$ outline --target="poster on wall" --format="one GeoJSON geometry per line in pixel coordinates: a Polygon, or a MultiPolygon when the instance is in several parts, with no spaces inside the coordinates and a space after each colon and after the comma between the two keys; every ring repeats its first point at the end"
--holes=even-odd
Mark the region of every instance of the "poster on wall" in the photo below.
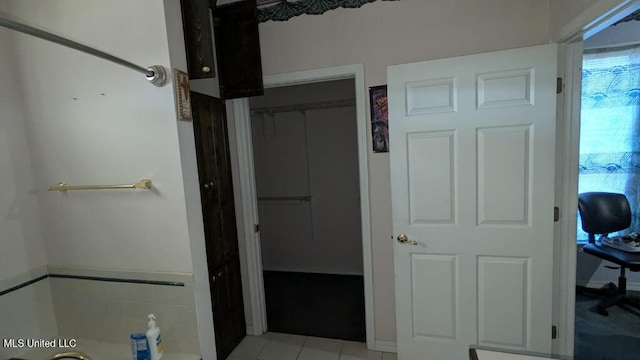
{"type": "Polygon", "coordinates": [[[369,88],[370,96],[371,120],[373,153],[389,152],[388,114],[387,87],[386,85],[382,85],[369,88]]]}

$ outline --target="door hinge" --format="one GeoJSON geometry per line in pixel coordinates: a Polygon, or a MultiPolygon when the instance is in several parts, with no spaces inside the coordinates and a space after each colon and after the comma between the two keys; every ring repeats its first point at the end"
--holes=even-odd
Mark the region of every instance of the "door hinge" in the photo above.
{"type": "Polygon", "coordinates": [[[551,336],[552,334],[552,339],[557,339],[557,326],[553,325],[552,327],[551,336]]]}
{"type": "Polygon", "coordinates": [[[553,219],[554,217],[554,222],[558,222],[560,218],[560,211],[559,207],[555,206],[554,208],[554,212],[553,219]]]}
{"type": "Polygon", "coordinates": [[[254,224],[254,233],[258,233],[259,231],[259,224],[254,224]]]}
{"type": "Polygon", "coordinates": [[[558,77],[557,80],[557,86],[556,93],[558,94],[562,93],[563,89],[563,79],[560,77],[558,77]]]}

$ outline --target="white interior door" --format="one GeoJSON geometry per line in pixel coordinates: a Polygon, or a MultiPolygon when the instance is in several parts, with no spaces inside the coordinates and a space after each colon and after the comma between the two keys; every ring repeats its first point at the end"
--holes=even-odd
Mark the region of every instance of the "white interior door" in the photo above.
{"type": "Polygon", "coordinates": [[[551,349],[555,120],[557,48],[555,44],[388,67],[389,121],[397,318],[398,354],[400,360],[425,359],[466,359],[470,344],[549,353],[551,349]],[[395,239],[405,233],[409,241],[401,243],[395,239]]]}

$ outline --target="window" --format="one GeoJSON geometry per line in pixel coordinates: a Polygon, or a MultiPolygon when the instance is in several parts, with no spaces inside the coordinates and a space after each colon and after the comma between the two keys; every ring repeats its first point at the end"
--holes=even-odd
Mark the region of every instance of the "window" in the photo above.
{"type": "MultiPolygon", "coordinates": [[[[640,118],[639,114],[640,84],[640,45],[613,48],[586,50],[583,56],[579,172],[579,192],[598,191],[616,192],[626,194],[630,203],[633,217],[630,231],[638,231],[638,206],[640,206],[640,118]]],[[[582,230],[578,218],[578,242],[587,241],[587,235],[582,230]]]]}

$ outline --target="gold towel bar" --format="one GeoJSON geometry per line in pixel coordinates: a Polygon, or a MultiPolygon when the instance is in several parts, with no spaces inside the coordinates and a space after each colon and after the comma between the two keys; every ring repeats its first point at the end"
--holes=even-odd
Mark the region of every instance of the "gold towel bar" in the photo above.
{"type": "Polygon", "coordinates": [[[80,190],[93,190],[116,189],[152,189],[152,181],[149,179],[143,179],[138,182],[134,184],[105,185],[92,185],[70,186],[63,182],[48,187],[48,191],[57,191],[80,190]]]}

